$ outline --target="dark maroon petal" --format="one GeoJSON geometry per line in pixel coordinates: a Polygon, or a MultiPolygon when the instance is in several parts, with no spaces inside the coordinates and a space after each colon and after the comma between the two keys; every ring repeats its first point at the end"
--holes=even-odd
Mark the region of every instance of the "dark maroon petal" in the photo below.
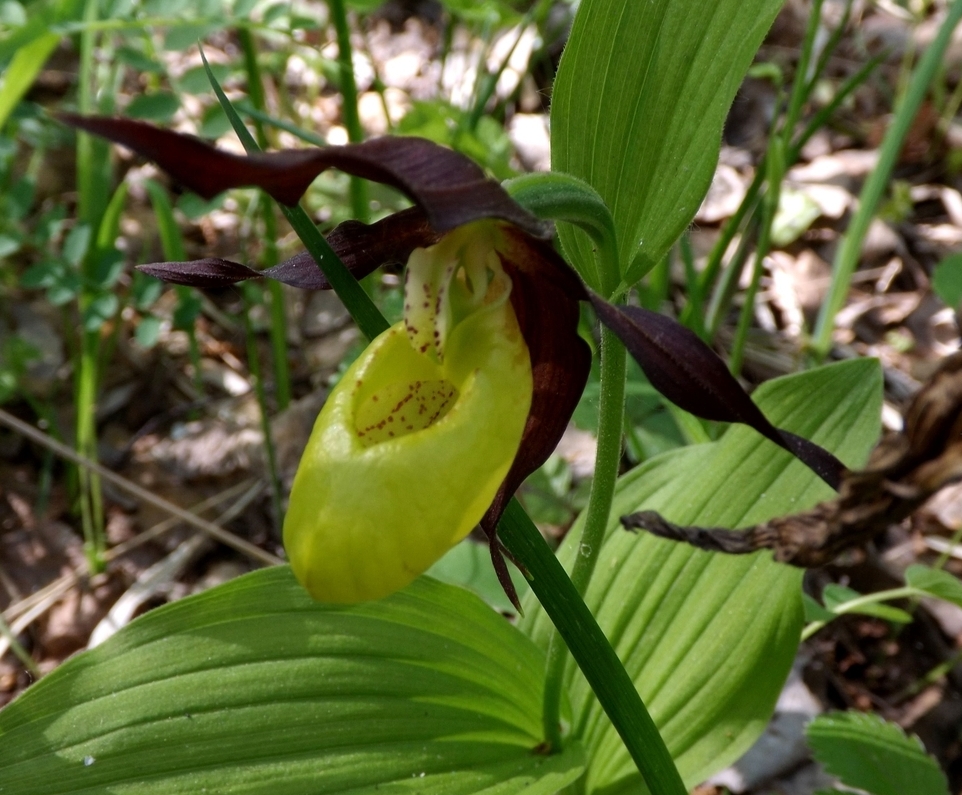
{"type": "Polygon", "coordinates": [[[436,244],[444,236],[432,227],[422,209],[418,207],[413,207],[386,217],[370,225],[355,221],[347,221],[337,226],[326,239],[350,271],[359,279],[384,264],[406,264],[412,252],[417,248],[424,248],[436,244]]]}
{"type": "Polygon", "coordinates": [[[259,272],[239,263],[213,257],[189,262],[165,262],[141,265],[137,269],[144,273],[170,283],[207,289],[228,286],[235,283],[260,276],[259,272]]]}
{"type": "Polygon", "coordinates": [[[499,250],[504,267],[512,281],[511,301],[529,351],[533,380],[532,404],[519,449],[511,468],[481,524],[487,535],[492,536],[509,499],[528,476],[544,463],[556,447],[582,394],[590,371],[591,349],[578,333],[579,299],[585,294],[581,282],[549,244],[532,238],[515,229],[505,228],[503,232],[507,243],[505,250],[499,250]]]}
{"type": "MultiPolygon", "coordinates": [[[[443,236],[432,229],[421,209],[415,207],[391,215],[371,225],[352,220],[341,223],[327,236],[327,242],[356,279],[360,280],[382,265],[406,263],[413,249],[434,245],[443,236]]],[[[303,252],[280,264],[261,272],[262,276],[280,281],[293,287],[310,290],[330,290],[329,283],[309,253],[303,252]]]]}
{"type": "Polygon", "coordinates": [[[683,409],[704,419],[747,424],[772,441],[792,453],[835,489],[839,487],[844,466],[832,454],[811,442],[775,428],[741,387],[720,358],[693,332],[666,316],[639,307],[611,305],[592,292],[589,298],[600,320],[615,332],[644,371],[652,385],[664,396],[683,409]]]}
{"type": "Polygon", "coordinates": [[[423,209],[435,231],[445,232],[472,221],[491,217],[509,222],[537,237],[550,237],[550,225],[535,218],[512,200],[496,181],[487,178],[481,168],[463,155],[422,138],[388,136],[356,144],[242,155],[224,152],[194,137],[164,130],[133,120],[60,114],[56,117],[62,122],[125,146],[155,163],[181,183],[207,199],[231,187],[260,187],[282,204],[294,206],[318,174],[330,168],[397,188],[423,209]]]}
{"type": "MultiPolygon", "coordinates": [[[[405,262],[415,248],[433,245],[443,236],[432,230],[420,208],[410,208],[368,225],[355,221],[347,221],[337,226],[327,237],[327,241],[355,278],[362,279],[383,264],[405,262]]],[[[210,258],[186,262],[165,262],[137,266],[141,271],[170,283],[205,288],[217,288],[254,278],[269,278],[299,289],[314,290],[328,290],[331,286],[308,252],[303,252],[271,268],[259,271],[229,260],[210,258]]]]}

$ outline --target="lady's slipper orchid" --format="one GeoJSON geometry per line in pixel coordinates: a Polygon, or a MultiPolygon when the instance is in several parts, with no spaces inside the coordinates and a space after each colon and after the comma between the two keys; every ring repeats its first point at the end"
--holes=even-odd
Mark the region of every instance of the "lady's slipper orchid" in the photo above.
{"type": "MultiPolygon", "coordinates": [[[[320,172],[332,167],[400,189],[417,205],[371,225],[347,221],[332,232],[327,241],[358,279],[386,262],[407,262],[405,320],[376,339],[335,388],[320,415],[294,483],[284,536],[295,573],[317,599],[341,602],[377,598],[405,585],[479,523],[491,541],[492,559],[504,588],[515,597],[496,536],[497,523],[513,491],[553,452],[584,389],[591,353],[578,334],[579,301],[590,301],[600,320],[619,336],[657,389],[685,410],[708,419],[744,423],[791,452],[836,488],[844,468],[837,459],[811,442],[772,426],[709,347],[678,323],[642,308],[612,305],[588,290],[547,241],[551,228],[525,211],[466,157],[421,138],[385,138],[352,145],[241,156],[225,153],[199,140],[129,120],[63,115],[61,121],[122,144],[150,159],[189,188],[208,198],[230,187],[259,186],[283,204],[294,204],[320,172]]],[[[141,266],[146,272],[176,283],[208,287],[265,277],[310,290],[330,287],[309,254],[302,254],[261,273],[222,258],[141,266]]]]}
{"type": "Polygon", "coordinates": [[[435,245],[412,252],[406,274],[404,319],[375,339],[336,385],[318,418],[295,478],[284,528],[284,542],[296,576],[316,599],[328,602],[354,602],[382,597],[408,584],[476,526],[492,502],[517,453],[531,404],[532,381],[530,357],[509,299],[511,285],[494,247],[501,232],[493,222],[481,221],[458,228],[435,245]]]}

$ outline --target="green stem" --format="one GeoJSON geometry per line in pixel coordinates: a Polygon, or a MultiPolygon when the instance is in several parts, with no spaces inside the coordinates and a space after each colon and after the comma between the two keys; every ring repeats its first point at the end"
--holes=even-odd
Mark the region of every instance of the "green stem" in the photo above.
{"type": "MultiPolygon", "coordinates": [[[[758,166],[753,180],[735,214],[725,223],[720,236],[714,245],[699,279],[698,294],[703,297],[708,295],[714,288],[726,251],[749,213],[754,211],[757,199],[765,174],[765,166],[763,160],[758,166]]],[[[713,319],[726,311],[727,307],[718,304],[723,294],[715,288],[704,324],[708,341],[712,338],[718,329],[713,319]]],[[[694,304],[690,299],[679,317],[681,322],[692,328],[692,313],[696,311],[694,304]]]]}
{"type": "MultiPolygon", "coordinates": [[[[291,391],[286,334],[287,322],[282,284],[269,279],[267,288],[270,299],[270,336],[274,369],[275,393],[278,409],[283,410],[288,407],[291,397],[291,391]]],[[[266,110],[266,102],[254,38],[249,28],[241,26],[237,32],[243,53],[250,100],[256,109],[262,113],[266,110]]],[[[272,203],[262,200],[259,206],[264,227],[264,247],[260,262],[265,267],[271,267],[279,262],[277,246],[277,226],[272,203]]],[[[257,143],[262,150],[268,147],[268,139],[261,119],[254,118],[254,125],[257,143]]]]}
{"type": "Polygon", "coordinates": [[[838,249],[833,265],[833,276],[829,294],[821,308],[811,347],[814,359],[822,361],[831,349],[835,317],[844,304],[853,275],[858,263],[863,242],[912,123],[916,116],[930,84],[942,61],[953,31],[962,17],[962,0],[954,0],[934,40],[927,49],[917,66],[907,90],[898,104],[892,124],[886,132],[880,149],[878,164],[866,180],[860,195],[858,208],[838,249]]]}
{"type": "Polygon", "coordinates": [[[792,90],[786,114],[782,135],[786,145],[791,140],[802,106],[813,87],[806,78],[813,51],[816,37],[820,25],[823,0],[814,0],[810,11],[804,39],[794,77],[792,90]]]}
{"type": "Polygon", "coordinates": [[[0,613],[0,634],[7,639],[10,649],[19,660],[26,670],[36,679],[40,679],[44,675],[37,664],[19,641],[0,613]]]}
{"type": "Polygon", "coordinates": [[[687,795],[687,791],[672,758],[625,668],[559,562],[516,499],[512,499],[499,525],[499,534],[509,550],[527,569],[531,587],[567,645],[613,725],[618,732],[652,795],[687,795]]]}
{"type": "Polygon", "coordinates": [[[858,87],[863,84],[871,74],[889,55],[888,51],[883,51],[866,63],[854,74],[849,77],[839,88],[829,103],[817,111],[810,119],[801,133],[792,145],[787,158],[787,163],[792,164],[797,161],[804,146],[818,130],[825,126],[835,112],[854,91],[858,87]]]}
{"type": "MultiPolygon", "coordinates": [[[[626,371],[626,352],[624,346],[611,330],[602,327],[600,358],[600,384],[598,444],[594,474],[579,549],[571,574],[571,582],[582,597],[585,593],[597,562],[609,519],[622,451],[622,435],[626,371]]],[[[564,643],[555,631],[549,642],[546,670],[543,715],[545,737],[553,748],[561,748],[560,723],[560,707],[567,656],[564,643]]]]}
{"type": "MultiPolygon", "coordinates": [[[[338,41],[338,60],[344,121],[350,143],[356,143],[364,140],[364,133],[360,121],[358,107],[358,92],[353,68],[352,49],[344,0],[329,0],[329,6],[338,41]]],[[[364,223],[368,222],[370,213],[367,185],[363,179],[352,176],[350,180],[350,192],[353,218],[364,223]]]]}
{"type": "MultiPolygon", "coordinates": [[[[751,282],[744,298],[744,302],[737,327],[730,358],[730,371],[737,376],[741,370],[747,336],[754,314],[754,306],[764,266],[764,260],[770,249],[772,228],[779,201],[781,184],[784,175],[786,143],[781,136],[776,135],[772,137],[766,159],[766,177],[767,187],[762,206],[762,216],[751,282]]],[[[786,137],[791,133],[786,129],[786,137]]]]}
{"type": "Polygon", "coordinates": [[[715,286],[707,309],[705,324],[709,342],[714,339],[725,319],[737,288],[744,265],[747,260],[752,238],[758,226],[758,214],[756,205],[734,253],[722,274],[721,278],[715,286]]]}
{"type": "Polygon", "coordinates": [[[273,117],[267,113],[258,110],[249,103],[241,99],[235,103],[237,109],[253,120],[287,132],[305,142],[315,146],[323,147],[327,145],[327,141],[321,136],[303,129],[292,123],[273,117]]]}
{"type": "MultiPolygon", "coordinates": [[[[930,595],[925,592],[911,586],[902,587],[878,592],[861,596],[839,604],[832,608],[832,612],[837,616],[859,611],[863,606],[899,599],[926,596],[930,595]]],[[[801,637],[801,641],[805,641],[829,623],[828,619],[823,621],[813,621],[804,628],[801,637]]]]}
{"type": "Polygon", "coordinates": [[[606,327],[601,332],[598,445],[594,472],[579,551],[570,577],[579,594],[584,595],[594,571],[608,524],[622,453],[622,434],[624,410],[627,350],[614,333],[606,327]]]}
{"type": "MultiPolygon", "coordinates": [[[[99,333],[82,330],[80,364],[76,394],[77,417],[76,448],[79,454],[92,459],[97,459],[95,416],[96,409],[97,369],[96,365],[99,339],[99,333]]],[[[101,493],[101,485],[99,477],[83,468],[78,468],[80,491],[81,518],[85,542],[84,546],[90,573],[100,573],[104,567],[102,554],[105,548],[103,525],[103,507],[101,493]]]]}
{"type": "Polygon", "coordinates": [[[244,299],[243,318],[248,358],[248,364],[254,383],[260,411],[261,425],[264,436],[264,446],[271,483],[272,507],[274,515],[275,527],[283,528],[282,490],[277,468],[275,449],[272,436],[266,398],[254,331],[250,319],[250,312],[252,304],[250,293],[253,288],[248,282],[241,287],[244,299]]]}
{"type": "MultiPolygon", "coordinates": [[[[81,288],[78,304],[81,321],[79,361],[76,371],[76,450],[82,455],[95,459],[97,455],[95,418],[97,383],[97,358],[99,333],[87,331],[83,326],[83,317],[92,297],[86,288],[81,288]]],[[[108,194],[101,183],[103,158],[98,156],[98,142],[82,132],[77,139],[77,172],[79,217],[94,230],[98,228],[107,204],[108,194]]],[[[78,477],[82,527],[85,541],[85,552],[91,573],[103,571],[103,510],[100,479],[79,467],[78,477]]],[[[92,113],[94,109],[94,79],[96,32],[86,29],[80,35],[80,64],[78,80],[78,108],[83,113],[92,113]]],[[[86,0],[83,20],[90,22],[97,20],[99,0],[86,0]]],[[[85,269],[94,258],[88,250],[81,268],[85,269]]]]}

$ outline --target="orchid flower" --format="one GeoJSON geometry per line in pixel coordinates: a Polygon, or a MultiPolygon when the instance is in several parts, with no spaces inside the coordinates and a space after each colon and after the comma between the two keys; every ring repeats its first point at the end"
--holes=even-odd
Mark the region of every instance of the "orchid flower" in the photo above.
{"type": "MultiPolygon", "coordinates": [[[[294,205],[319,173],[330,168],[396,187],[416,205],[370,225],[349,220],[328,235],[328,243],[358,279],[387,262],[406,262],[404,320],[374,340],[333,389],[318,418],[296,475],[284,528],[284,543],[296,576],[318,601],[353,602],[379,598],[408,584],[479,524],[490,539],[492,559],[505,590],[516,600],[496,535],[497,523],[515,489],[553,452],[584,389],[590,366],[590,350],[577,331],[580,301],[590,301],[599,319],[619,336],[657,390],[682,408],[705,419],[746,423],[800,459],[836,488],[844,466],[823,448],[771,425],[712,350],[694,334],[671,319],[638,307],[611,304],[587,288],[550,244],[551,227],[514,202],[502,188],[466,157],[424,139],[385,137],[358,144],[240,156],[221,151],[197,139],[130,120],[61,115],[63,122],[123,145],[153,161],[181,183],[207,199],[231,187],[258,186],[282,204],[294,205]]],[[[143,271],[171,282],[202,287],[220,286],[252,278],[271,278],[305,290],[330,288],[318,265],[305,253],[263,272],[220,258],[140,266],[143,271]]]]}

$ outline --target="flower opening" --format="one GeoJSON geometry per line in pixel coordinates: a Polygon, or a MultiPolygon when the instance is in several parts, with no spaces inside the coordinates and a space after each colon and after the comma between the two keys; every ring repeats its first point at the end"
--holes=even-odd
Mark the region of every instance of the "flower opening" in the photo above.
{"type": "Polygon", "coordinates": [[[510,301],[511,285],[495,249],[498,233],[495,224],[471,224],[412,254],[405,284],[405,319],[374,340],[334,388],[318,418],[296,476],[284,529],[284,542],[295,573],[316,600],[346,603],[380,598],[406,585],[470,532],[490,506],[518,451],[533,396],[529,353],[510,301]]]}

